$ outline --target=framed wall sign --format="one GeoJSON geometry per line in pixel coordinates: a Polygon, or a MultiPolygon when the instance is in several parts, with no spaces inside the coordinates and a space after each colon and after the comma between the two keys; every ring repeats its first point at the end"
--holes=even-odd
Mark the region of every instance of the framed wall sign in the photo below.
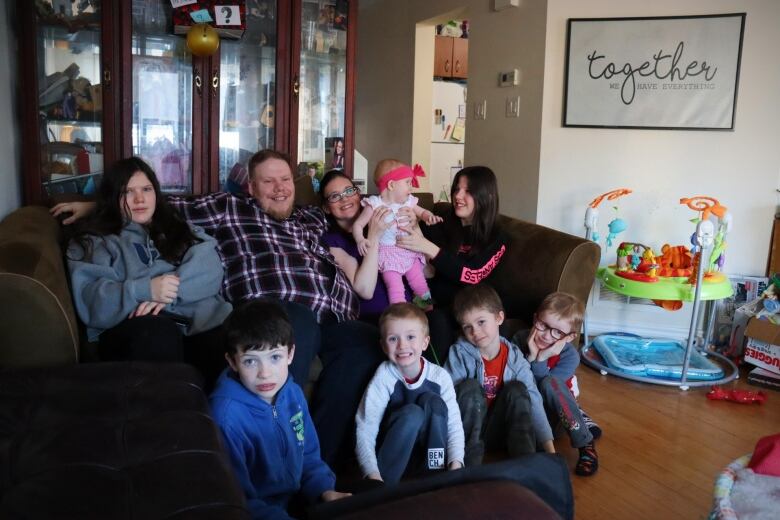
{"type": "Polygon", "coordinates": [[[745,18],[744,13],[694,16],[591,19],[568,19],[563,125],[567,127],[589,127],[733,130],[745,18]]]}

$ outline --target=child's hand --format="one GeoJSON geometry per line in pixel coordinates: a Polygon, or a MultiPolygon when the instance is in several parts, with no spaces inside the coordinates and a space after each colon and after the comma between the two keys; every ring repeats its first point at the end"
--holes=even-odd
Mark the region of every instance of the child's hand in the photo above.
{"type": "Polygon", "coordinates": [[[179,281],[178,276],[170,274],[164,274],[151,279],[151,295],[153,301],[168,304],[173,302],[176,298],[178,293],[179,281]]]}
{"type": "Polygon", "coordinates": [[[540,349],[536,342],[536,337],[538,333],[537,329],[533,326],[530,333],[528,336],[527,341],[529,352],[527,359],[530,362],[536,362],[540,349]]]}
{"type": "Polygon", "coordinates": [[[456,470],[461,469],[463,468],[463,464],[461,462],[457,461],[451,461],[448,466],[448,470],[456,470]]]}
{"type": "Polygon", "coordinates": [[[568,341],[569,336],[565,336],[557,341],[552,345],[548,348],[540,350],[537,356],[537,361],[545,361],[552,357],[560,354],[568,341]]]}
{"type": "Polygon", "coordinates": [[[357,247],[358,245],[358,250],[361,256],[366,257],[367,253],[371,246],[371,241],[367,239],[363,239],[358,242],[357,247]]]}
{"type": "Polygon", "coordinates": [[[149,301],[141,302],[135,310],[129,315],[128,319],[144,316],[149,314],[156,315],[165,308],[166,304],[157,302],[149,301]]]}
{"type": "Polygon", "coordinates": [[[443,222],[443,218],[429,211],[425,216],[424,220],[427,225],[432,225],[443,222]]]}
{"type": "Polygon", "coordinates": [[[49,211],[53,217],[57,217],[62,214],[66,213],[70,213],[70,216],[62,220],[62,225],[69,225],[82,218],[86,217],[94,211],[96,204],[93,202],[84,201],[80,202],[76,201],[56,204],[49,211]]]}
{"type": "Polygon", "coordinates": [[[351,493],[344,493],[333,490],[329,490],[322,493],[321,497],[324,502],[329,502],[340,499],[348,497],[352,495],[351,493]]]}

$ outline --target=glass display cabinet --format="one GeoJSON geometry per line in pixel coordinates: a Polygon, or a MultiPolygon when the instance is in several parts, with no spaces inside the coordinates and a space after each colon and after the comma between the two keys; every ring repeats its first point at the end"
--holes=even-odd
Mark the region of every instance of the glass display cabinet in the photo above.
{"type": "Polygon", "coordinates": [[[111,123],[108,107],[113,101],[111,94],[111,69],[102,65],[110,57],[104,46],[106,36],[104,28],[111,6],[107,12],[99,0],[76,3],[52,0],[48,2],[31,2],[19,11],[23,26],[34,27],[32,31],[22,31],[20,45],[20,66],[22,70],[21,109],[22,124],[25,141],[23,145],[23,162],[26,167],[24,187],[28,202],[55,195],[94,193],[107,160],[114,160],[114,148],[105,146],[106,140],[114,134],[105,130],[111,123]]]}
{"type": "MultiPolygon", "coordinates": [[[[165,192],[193,195],[227,188],[230,180],[246,181],[246,164],[253,153],[266,147],[289,153],[300,174],[321,173],[335,166],[350,172],[352,160],[354,74],[356,0],[236,1],[245,6],[245,30],[236,38],[222,37],[217,53],[203,58],[191,55],[184,36],[173,33],[173,9],[169,0],[118,0],[110,3],[97,0],[42,0],[34,2],[18,0],[22,95],[19,102],[23,128],[23,171],[26,204],[69,195],[92,195],[105,167],[120,157],[136,155],[151,163],[165,192]]],[[[214,0],[198,0],[205,6],[214,4],[214,0]]]]}
{"type": "Polygon", "coordinates": [[[293,93],[297,98],[297,139],[294,145],[300,173],[315,171],[318,176],[330,169],[345,169],[344,141],[346,132],[347,64],[350,16],[348,2],[329,3],[316,0],[303,0],[298,21],[300,22],[299,63],[294,81],[293,93]]]}

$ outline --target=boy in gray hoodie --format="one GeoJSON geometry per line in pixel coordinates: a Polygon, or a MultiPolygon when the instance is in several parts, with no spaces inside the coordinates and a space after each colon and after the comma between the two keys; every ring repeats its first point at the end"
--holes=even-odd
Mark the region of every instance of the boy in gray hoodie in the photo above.
{"type": "Polygon", "coordinates": [[[465,462],[467,466],[481,463],[486,450],[506,450],[511,458],[535,452],[539,443],[547,453],[555,453],[552,432],[529,364],[518,347],[499,335],[499,327],[504,319],[504,310],[499,296],[489,285],[480,284],[465,288],[456,295],[453,304],[454,315],[461,326],[463,335],[450,349],[445,368],[452,377],[466,437],[465,462]]]}

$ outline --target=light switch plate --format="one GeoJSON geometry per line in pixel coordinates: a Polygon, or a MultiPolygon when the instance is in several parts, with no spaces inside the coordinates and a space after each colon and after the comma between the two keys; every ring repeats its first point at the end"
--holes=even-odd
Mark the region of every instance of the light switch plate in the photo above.
{"type": "Polygon", "coordinates": [[[515,118],[519,117],[520,99],[519,95],[514,97],[508,97],[506,100],[506,118],[515,118]]]}
{"type": "Polygon", "coordinates": [[[519,81],[519,73],[518,69],[513,69],[509,71],[499,73],[499,87],[509,87],[518,85],[519,81]]]}
{"type": "Polygon", "coordinates": [[[519,7],[519,0],[494,0],[494,11],[500,11],[512,7],[519,7]]]}
{"type": "Polygon", "coordinates": [[[474,107],[474,120],[486,120],[486,100],[476,101],[474,107]]]}

